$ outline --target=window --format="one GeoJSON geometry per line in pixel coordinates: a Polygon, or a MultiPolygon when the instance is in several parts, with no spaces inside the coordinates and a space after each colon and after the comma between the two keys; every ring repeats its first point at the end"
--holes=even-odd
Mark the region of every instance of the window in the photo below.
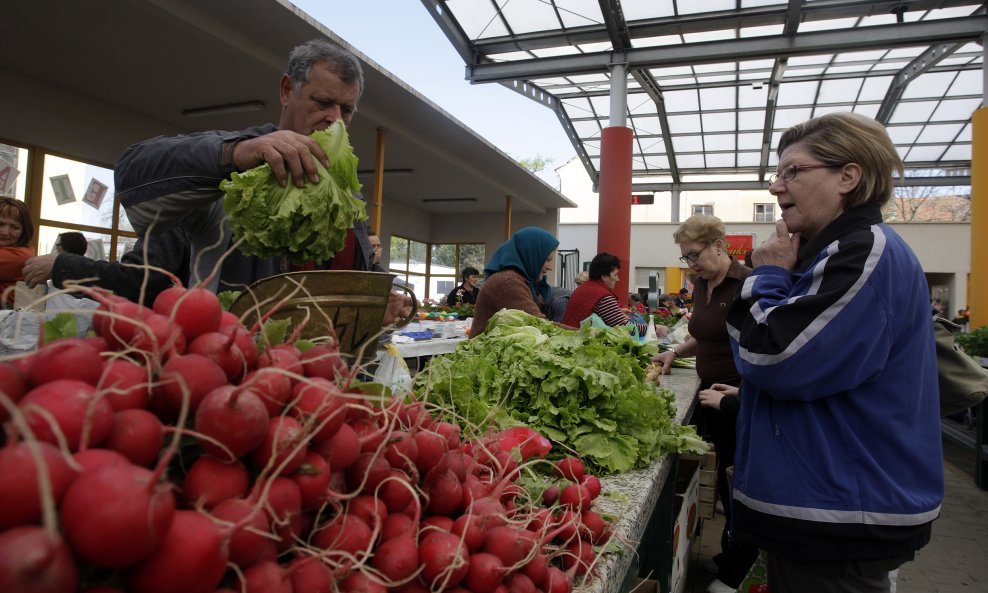
{"type": "Polygon", "coordinates": [[[692,215],[713,215],[713,204],[694,204],[692,207],[692,215]]]}
{"type": "Polygon", "coordinates": [[[0,195],[8,195],[24,200],[35,217],[38,254],[51,254],[58,235],[66,231],[78,231],[83,233],[89,243],[87,254],[94,259],[117,259],[133,245],[135,236],[123,209],[115,207],[112,170],[82,161],[44,153],[36,148],[0,144],[0,195]],[[29,185],[29,169],[36,166],[41,168],[40,184],[29,185]]]}
{"type": "Polygon", "coordinates": [[[754,204],[754,222],[775,222],[775,204],[767,203],[762,204],[754,204]]]}
{"type": "Polygon", "coordinates": [[[440,300],[460,282],[460,271],[469,265],[482,271],[486,258],[486,244],[447,243],[439,244],[429,244],[398,236],[392,235],[390,243],[389,271],[410,283],[418,298],[440,300]]]}

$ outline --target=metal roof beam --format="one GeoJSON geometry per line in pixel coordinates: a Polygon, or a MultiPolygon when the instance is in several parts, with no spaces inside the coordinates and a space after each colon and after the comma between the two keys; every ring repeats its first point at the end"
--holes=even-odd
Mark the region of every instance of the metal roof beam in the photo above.
{"type": "Polygon", "coordinates": [[[750,38],[688,44],[679,46],[638,48],[616,52],[612,51],[467,66],[467,79],[473,82],[497,82],[505,80],[570,76],[578,74],[606,72],[612,62],[625,62],[632,68],[668,67],[834,53],[879,49],[922,46],[937,43],[971,42],[979,40],[988,28],[988,16],[969,17],[856,28],[848,30],[808,32],[789,37],[779,36],[750,38]]]}
{"type": "MultiPolygon", "coordinates": [[[[709,181],[705,182],[690,182],[674,183],[670,182],[656,183],[637,183],[632,186],[633,193],[657,192],[668,192],[678,189],[682,191],[719,191],[768,189],[768,183],[756,181],[709,181]]],[[[972,183],[970,176],[939,176],[937,177],[907,177],[904,184],[901,180],[897,180],[896,186],[909,187],[933,187],[968,186],[972,183]]]]}
{"type": "Polygon", "coordinates": [[[900,101],[907,86],[912,80],[933,68],[936,64],[962,47],[964,43],[944,43],[931,46],[897,73],[884,98],[875,119],[884,125],[888,123],[896,106],[900,101]]]}
{"type": "MultiPolygon", "coordinates": [[[[627,25],[632,38],[655,37],[732,29],[786,24],[792,16],[788,7],[767,7],[746,7],[742,9],[701,13],[694,15],[678,15],[661,18],[636,20],[627,25]]],[[[496,37],[475,41],[472,46],[478,54],[486,56],[517,51],[527,51],[576,45],[608,42],[611,38],[606,25],[591,25],[565,29],[496,37]]],[[[857,18],[889,14],[893,9],[903,5],[902,0],[843,0],[825,1],[821,0],[804,5],[801,10],[803,22],[810,22],[841,18],[857,18]]],[[[973,5],[972,0],[919,0],[907,3],[911,12],[973,5]]],[[[421,0],[428,6],[438,3],[438,0],[421,0]]]]}

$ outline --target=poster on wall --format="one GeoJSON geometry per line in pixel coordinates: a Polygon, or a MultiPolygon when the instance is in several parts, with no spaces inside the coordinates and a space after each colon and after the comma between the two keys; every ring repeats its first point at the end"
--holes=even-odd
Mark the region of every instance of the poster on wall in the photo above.
{"type": "Polygon", "coordinates": [[[85,194],[82,199],[82,202],[98,210],[108,190],[108,186],[94,178],[90,182],[85,194]]]}
{"type": "Polygon", "coordinates": [[[19,174],[19,170],[15,166],[4,159],[0,159],[0,195],[9,196],[14,196],[14,188],[16,179],[19,174]]]}
{"type": "Polygon", "coordinates": [[[54,192],[57,204],[61,206],[67,204],[75,202],[76,200],[69,176],[68,174],[50,176],[50,182],[54,192]]]}
{"type": "Polygon", "coordinates": [[[747,256],[753,249],[755,234],[752,233],[748,234],[726,234],[727,252],[742,264],[749,265],[746,260],[747,256]]]}

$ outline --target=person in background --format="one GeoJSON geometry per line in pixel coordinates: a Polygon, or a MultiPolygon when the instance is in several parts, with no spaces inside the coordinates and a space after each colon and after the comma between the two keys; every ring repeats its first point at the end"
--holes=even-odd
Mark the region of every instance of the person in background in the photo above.
{"type": "Polygon", "coordinates": [[[681,288],[678,293],[678,295],[675,299],[675,304],[679,309],[684,311],[688,308],[689,300],[689,291],[685,288],[681,288]]]}
{"type": "Polygon", "coordinates": [[[640,315],[646,315],[648,311],[647,307],[643,304],[641,295],[636,292],[628,294],[628,313],[636,313],[640,315]]]}
{"type": "Polygon", "coordinates": [[[78,232],[65,232],[58,235],[54,246],[56,253],[66,253],[85,256],[88,248],[88,241],[82,233],[78,232]]]}
{"type": "Polygon", "coordinates": [[[480,291],[477,285],[480,279],[480,271],[471,266],[463,268],[461,274],[462,282],[447,295],[445,303],[449,306],[456,306],[462,304],[475,304],[480,291]]]}
{"type": "Polygon", "coordinates": [[[666,294],[660,294],[657,300],[658,301],[656,310],[656,314],[663,318],[674,316],[679,309],[676,307],[676,300],[672,295],[666,294]]]}
{"type": "MultiPolygon", "coordinates": [[[[681,252],[680,260],[695,273],[693,296],[693,312],[688,325],[689,336],[686,341],[656,355],[653,360],[662,365],[662,373],[668,373],[675,358],[695,356],[696,371],[700,379],[699,398],[705,434],[716,448],[718,497],[725,511],[725,524],[721,536],[721,550],[713,559],[713,565],[705,567],[719,576],[707,588],[708,593],[732,593],[740,584],[757,556],[757,548],[737,542],[731,537],[731,494],[725,470],[734,462],[737,417],[740,399],[727,388],[738,387],[741,378],[735,365],[726,323],[728,308],[750,271],[730,255],[726,248],[726,228],[719,218],[709,215],[694,215],[680,225],[673,237],[681,252]]],[[[675,298],[671,295],[663,295],[666,305],[675,308],[675,298]]]]}
{"type": "Polygon", "coordinates": [[[119,261],[101,261],[65,251],[33,257],[24,264],[24,280],[30,287],[36,286],[51,280],[55,288],[64,289],[68,281],[76,281],[85,286],[96,286],[110,290],[115,294],[141,304],[151,306],[159,293],[172,285],[172,280],[165,274],[150,269],[144,265],[166,270],[177,276],[184,286],[188,285],[190,247],[183,231],[177,227],[162,231],[155,230],[139,238],[132,249],[124,254],[119,261]]]}
{"type": "MultiPolygon", "coordinates": [[[[601,251],[591,261],[588,272],[589,279],[574,290],[570,298],[565,314],[561,323],[571,327],[579,327],[582,321],[593,314],[597,314],[609,327],[624,326],[631,322],[629,316],[621,307],[613,290],[619,278],[620,262],[616,255],[601,251]]],[[[647,330],[647,324],[640,321],[634,323],[638,336],[644,336],[647,330]]]]}
{"type": "Polygon", "coordinates": [[[386,271],[380,264],[383,252],[383,248],[381,239],[378,233],[374,232],[369,232],[368,237],[368,242],[373,254],[371,264],[372,271],[386,272],[386,271]]]}
{"type": "Polygon", "coordinates": [[[490,318],[501,309],[518,309],[537,317],[546,318],[545,310],[551,298],[551,290],[545,278],[546,274],[553,269],[558,241],[553,235],[538,227],[526,227],[513,234],[509,240],[500,245],[484,268],[485,282],[476,302],[470,338],[482,334],[490,318]]]}
{"type": "Polygon", "coordinates": [[[579,286],[588,280],[589,280],[589,275],[587,271],[583,271],[575,276],[574,280],[575,286],[579,286]]]}
{"type": "Polygon", "coordinates": [[[555,322],[561,322],[568,304],[571,295],[573,291],[566,288],[555,286],[551,286],[551,293],[550,302],[548,309],[547,318],[555,322]]]}
{"type": "Polygon", "coordinates": [[[3,196],[0,200],[0,294],[4,294],[3,305],[6,309],[14,304],[14,290],[7,291],[24,278],[23,273],[24,262],[36,254],[34,248],[29,245],[34,235],[34,225],[27,207],[24,202],[11,197],[3,196]]]}
{"type": "Polygon", "coordinates": [[[753,270],[728,312],[728,330],[742,383],[734,475],[734,529],[738,536],[767,551],[768,586],[773,593],[850,591],[889,592],[894,587],[893,572],[928,542],[944,496],[944,475],[935,348],[927,282],[919,261],[905,241],[883,221],[882,207],[891,199],[896,180],[903,178],[903,163],[882,124],[860,114],[833,112],[784,130],[778,143],[778,170],[769,187],[783,212],[774,234],[752,252],[753,270]]]}
{"type": "MultiPolygon", "coordinates": [[[[130,146],[116,165],[114,175],[117,194],[135,230],[142,236],[153,223],[184,228],[191,246],[193,281],[210,277],[230,243],[231,230],[222,203],[224,194],[218,183],[236,171],[244,171],[267,163],[282,186],[290,179],[298,188],[319,180],[316,161],[328,167],[328,157],[310,134],[339,121],[350,124],[365,84],[360,60],[350,51],[325,39],[314,39],[294,48],[279,84],[281,115],[278,126],[269,123],[238,131],[210,131],[173,137],[158,137],[130,146]]],[[[284,258],[257,258],[235,251],[225,258],[217,278],[207,287],[215,291],[240,290],[258,280],[290,270],[284,258]]],[[[317,263],[330,269],[373,271],[374,252],[370,245],[366,223],[357,221],[347,234],[344,248],[329,261],[317,263]]],[[[411,306],[411,298],[393,291],[385,318],[386,326],[411,306]]]]}

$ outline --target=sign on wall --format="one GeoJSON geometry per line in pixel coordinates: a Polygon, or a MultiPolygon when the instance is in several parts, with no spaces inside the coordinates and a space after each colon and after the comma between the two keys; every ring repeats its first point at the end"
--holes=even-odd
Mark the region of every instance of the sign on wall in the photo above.
{"type": "Polygon", "coordinates": [[[12,196],[14,191],[14,183],[20,171],[12,164],[3,159],[0,159],[0,195],[12,196]]]}
{"type": "Polygon", "coordinates": [[[99,209],[108,189],[107,185],[93,178],[91,181],[81,201],[98,210],[99,209]]]}
{"type": "Polygon", "coordinates": [[[54,192],[57,204],[62,205],[75,202],[76,200],[68,173],[49,177],[54,192]]]}
{"type": "Polygon", "coordinates": [[[727,250],[729,254],[742,263],[746,263],[746,257],[753,249],[755,234],[752,233],[748,234],[726,234],[727,250]]]}

